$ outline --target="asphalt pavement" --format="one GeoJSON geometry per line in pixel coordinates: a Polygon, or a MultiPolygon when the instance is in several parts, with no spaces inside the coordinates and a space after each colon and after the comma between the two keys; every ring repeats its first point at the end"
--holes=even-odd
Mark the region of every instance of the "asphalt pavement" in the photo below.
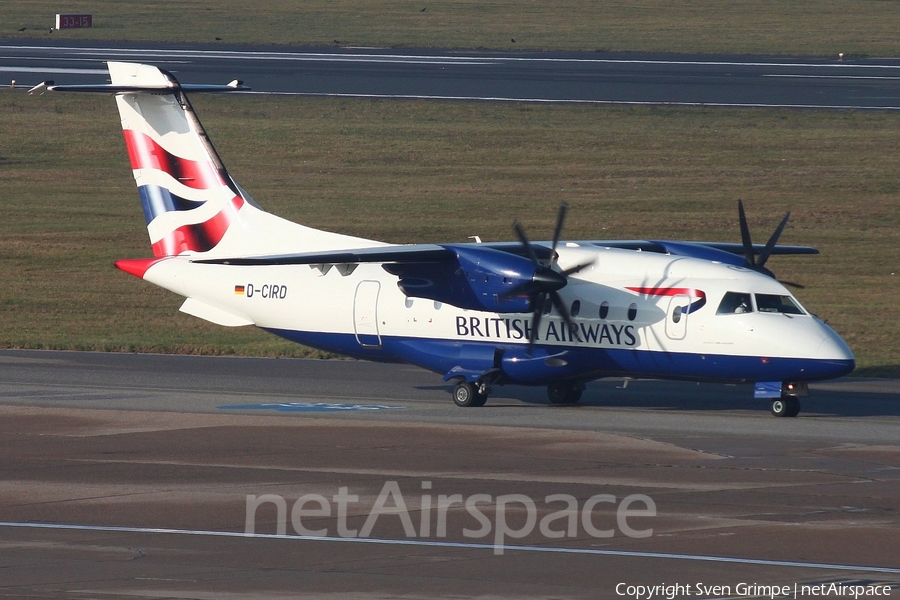
{"type": "Polygon", "coordinates": [[[181,82],[224,84],[237,77],[259,93],[349,97],[651,105],[683,105],[900,110],[900,59],[815,57],[729,56],[656,54],[407,50],[332,47],[320,48],[73,42],[58,42],[0,39],[0,82],[16,80],[24,87],[49,79],[59,83],[107,83],[106,60],[147,62],[174,72],[181,82]]]}

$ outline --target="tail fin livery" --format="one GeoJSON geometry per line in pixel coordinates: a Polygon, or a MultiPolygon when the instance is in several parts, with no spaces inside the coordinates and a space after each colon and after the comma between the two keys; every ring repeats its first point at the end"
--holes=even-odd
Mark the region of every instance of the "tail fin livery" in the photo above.
{"type": "MultiPolygon", "coordinates": [[[[186,92],[220,92],[249,90],[236,80],[226,85],[180,84],[171,73],[154,66],[134,63],[108,62],[111,84],[101,85],[54,85],[51,81],[41,85],[49,91],[92,92],[115,94],[127,149],[146,221],[154,256],[158,259],[175,256],[252,256],[359,248],[383,245],[379,242],[319,230],[285,220],[261,209],[246,192],[228,173],[188,100],[186,92]]],[[[147,266],[142,263],[131,273],[139,276],[147,266]]]]}
{"type": "Polygon", "coordinates": [[[109,67],[113,87],[149,90],[162,86],[173,93],[119,93],[116,98],[130,160],[146,220],[154,255],[158,257],[209,251],[217,246],[246,203],[243,195],[231,179],[177,81],[169,74],[157,68],[144,65],[110,62],[109,67]]]}

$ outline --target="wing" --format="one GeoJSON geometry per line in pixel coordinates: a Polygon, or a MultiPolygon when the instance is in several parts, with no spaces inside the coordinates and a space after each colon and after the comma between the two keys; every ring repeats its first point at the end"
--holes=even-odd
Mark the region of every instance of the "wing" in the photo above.
{"type": "MultiPolygon", "coordinates": [[[[655,240],[594,240],[584,243],[602,247],[625,249],[647,252],[651,252],[716,261],[737,266],[752,267],[747,262],[744,245],[740,243],[722,242],[693,241],[655,240]]],[[[807,255],[818,254],[819,250],[813,247],[802,246],[777,245],[771,248],[770,255],[807,255]]],[[[755,256],[760,256],[765,250],[766,246],[761,244],[751,244],[755,256]]]]}
{"type": "MultiPolygon", "coordinates": [[[[405,295],[433,300],[466,309],[504,313],[532,312],[535,299],[546,283],[540,275],[549,268],[535,260],[551,262],[553,251],[552,242],[537,242],[526,247],[514,242],[447,245],[393,245],[332,251],[260,256],[194,259],[196,263],[241,266],[307,265],[318,269],[324,275],[333,268],[347,276],[360,264],[380,264],[384,270],[398,277],[398,286],[405,295]]],[[[684,242],[657,240],[596,240],[569,243],[581,246],[606,247],[704,259],[742,267],[747,265],[742,244],[710,242],[684,242]]],[[[815,248],[796,246],[775,246],[771,254],[814,254],[818,252],[815,248]]],[[[764,251],[764,247],[753,246],[756,253],[764,251]]]]}
{"type": "Polygon", "coordinates": [[[305,265],[319,269],[323,276],[333,267],[343,275],[348,275],[361,263],[379,264],[388,272],[398,277],[398,286],[406,296],[424,298],[472,310],[517,313],[531,310],[531,296],[509,293],[532,283],[540,267],[527,258],[482,244],[461,244],[457,245],[403,245],[267,256],[202,259],[196,259],[196,263],[242,266],[305,265]]]}
{"type": "Polygon", "coordinates": [[[456,253],[444,246],[431,244],[407,245],[384,246],[323,252],[314,252],[278,255],[204,259],[193,261],[198,263],[249,266],[298,265],[332,265],[370,263],[393,264],[428,264],[453,262],[456,258],[456,253]]]}

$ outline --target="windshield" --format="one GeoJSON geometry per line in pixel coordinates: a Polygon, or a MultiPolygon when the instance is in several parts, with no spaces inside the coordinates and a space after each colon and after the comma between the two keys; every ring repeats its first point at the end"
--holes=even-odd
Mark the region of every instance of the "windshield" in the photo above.
{"type": "Polygon", "coordinates": [[[717,310],[717,314],[740,314],[752,312],[751,294],[747,293],[735,292],[727,292],[724,296],[717,310]]]}
{"type": "Polygon", "coordinates": [[[768,313],[778,313],[792,315],[802,315],[806,314],[798,304],[791,296],[781,295],[755,294],[757,308],[759,312],[768,313]]]}

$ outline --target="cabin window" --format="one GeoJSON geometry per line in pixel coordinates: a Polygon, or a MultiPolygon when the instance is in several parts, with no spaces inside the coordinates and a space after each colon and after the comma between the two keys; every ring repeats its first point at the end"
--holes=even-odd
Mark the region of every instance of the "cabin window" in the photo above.
{"type": "Polygon", "coordinates": [[[672,321],[677,324],[681,321],[684,307],[680,306],[676,306],[673,310],[672,315],[672,321]]]}
{"type": "Polygon", "coordinates": [[[633,303],[629,305],[627,316],[629,321],[633,321],[636,319],[637,313],[637,303],[633,303]]]}
{"type": "Polygon", "coordinates": [[[759,312],[768,313],[777,313],[793,315],[804,315],[805,313],[802,309],[791,296],[784,295],[755,294],[757,308],[759,312]]]}
{"type": "Polygon", "coordinates": [[[603,301],[599,308],[599,319],[606,319],[609,313],[609,301],[603,301]]]}
{"type": "Polygon", "coordinates": [[[753,311],[751,296],[749,293],[734,292],[727,292],[724,296],[717,310],[717,314],[739,314],[748,313],[753,311]]]}
{"type": "Polygon", "coordinates": [[[580,300],[574,300],[571,306],[570,312],[572,317],[576,317],[579,315],[581,306],[580,300]]]}

